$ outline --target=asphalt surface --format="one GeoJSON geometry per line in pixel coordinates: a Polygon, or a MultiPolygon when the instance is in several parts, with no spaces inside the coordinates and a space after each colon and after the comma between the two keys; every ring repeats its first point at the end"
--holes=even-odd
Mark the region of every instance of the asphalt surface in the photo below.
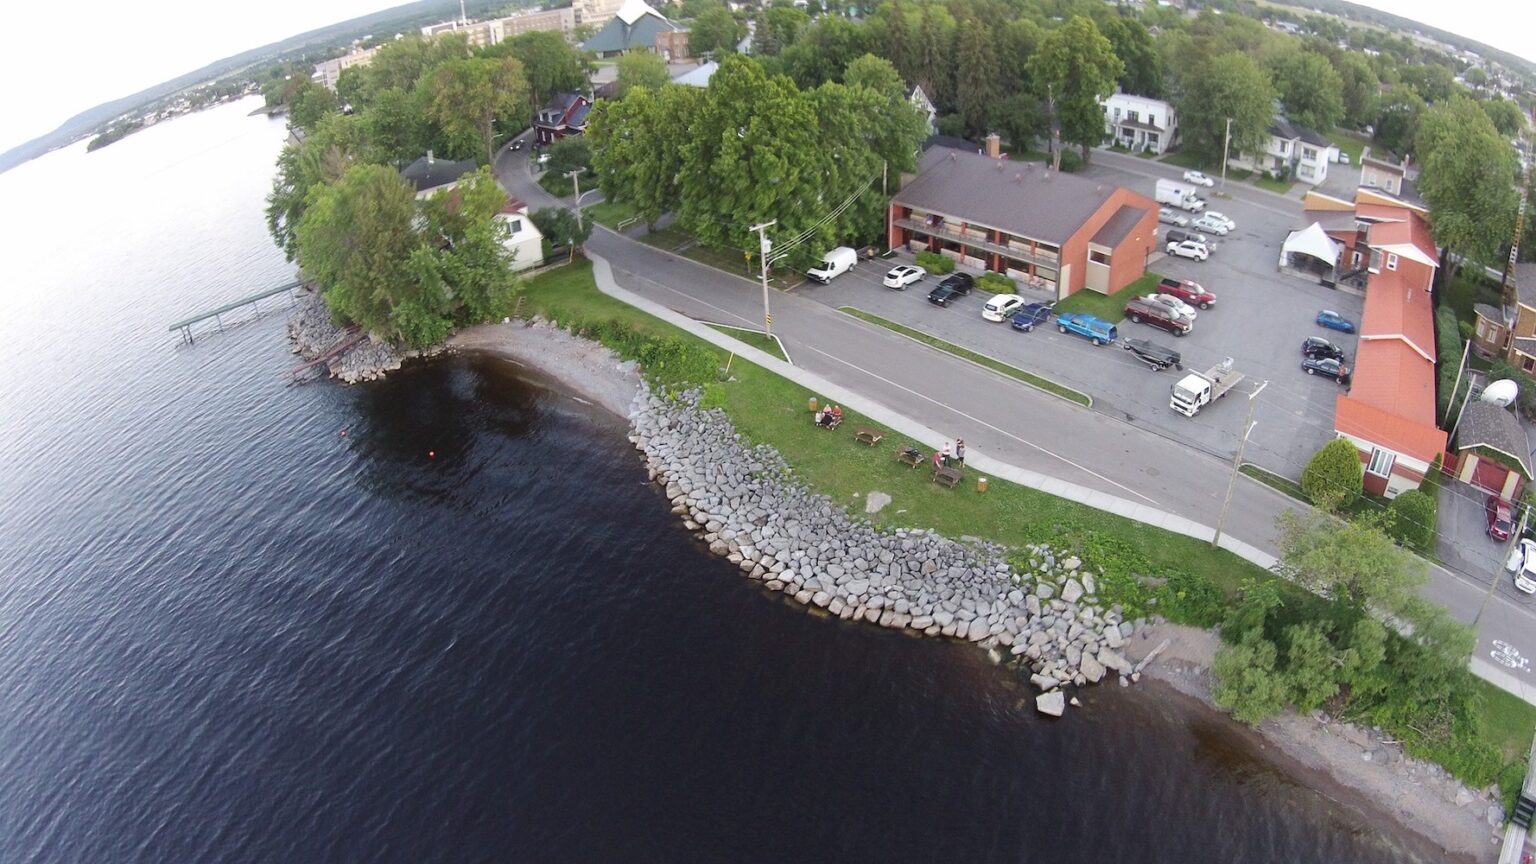
{"type": "MultiPolygon", "coordinates": [[[[1231,460],[1174,435],[1075,404],[838,311],[836,300],[771,290],[773,327],[794,363],[967,442],[972,451],[1143,503],[1210,525],[1216,525],[1231,476],[1231,460]]],[[[695,319],[740,326],[762,327],[763,295],[758,285],[598,227],[587,247],[611,262],[616,280],[625,288],[695,319]]],[[[1479,656],[1513,672],[1524,685],[1535,688],[1536,609],[1496,591],[1478,618],[1489,585],[1499,585],[1494,573],[1484,578],[1433,567],[1424,594],[1463,621],[1478,620],[1479,656]]],[[[1239,475],[1223,530],[1275,555],[1275,517],[1298,506],[1293,499],[1239,475]]],[[[1215,206],[1262,238],[1298,220],[1299,204],[1261,190],[1231,187],[1231,198],[1215,206]]],[[[495,168],[503,186],[532,207],[564,205],[538,187],[528,169],[526,150],[502,152],[495,168]]],[[[1301,381],[1325,397],[1258,403],[1260,429],[1289,411],[1303,417],[1321,411],[1331,419],[1333,384],[1299,375],[1301,381]]],[[[1178,168],[1098,151],[1096,169],[1153,178],[1179,175],[1178,168]]],[[[1221,421],[1236,439],[1246,409],[1242,396],[1234,394],[1180,427],[1187,430],[1221,421]]],[[[1018,334],[980,321],[978,298],[975,310],[933,309],[934,315],[971,318],[988,340],[1050,340],[1055,331],[1018,334]]],[[[926,307],[925,291],[893,292],[873,284],[845,289],[926,307]]],[[[1256,280],[1266,265],[1231,258],[1232,286],[1212,287],[1226,304],[1227,294],[1246,274],[1256,280]]],[[[1283,326],[1284,356],[1298,358],[1299,340],[1318,331],[1287,319],[1283,326]]],[[[1165,393],[1173,375],[1125,365],[1123,374],[1145,377],[1165,393]]],[[[884,271],[888,262],[865,262],[844,278],[855,284],[884,271]]],[[[1178,262],[1208,269],[1185,274],[1165,264],[1169,274],[1209,280],[1222,251],[1205,264],[1178,262]]],[[[1120,362],[1126,353],[1109,347],[1094,362],[1120,362]]],[[[1258,334],[1283,329],[1261,319],[1253,324],[1258,334]]],[[[1299,292],[1327,290],[1298,281],[1286,287],[1299,292]]],[[[1199,348],[1194,335],[1178,341],[1199,348]]],[[[1174,341],[1157,330],[1158,341],[1174,341]]]]}

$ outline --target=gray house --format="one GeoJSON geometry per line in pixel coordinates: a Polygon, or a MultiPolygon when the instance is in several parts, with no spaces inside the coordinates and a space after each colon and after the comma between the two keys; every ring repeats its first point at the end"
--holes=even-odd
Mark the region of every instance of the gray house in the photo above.
{"type": "Polygon", "coordinates": [[[594,52],[600,57],[610,57],[633,50],[655,50],[658,33],[683,30],[665,18],[643,0],[627,0],[618,13],[581,46],[585,50],[594,52]]]}

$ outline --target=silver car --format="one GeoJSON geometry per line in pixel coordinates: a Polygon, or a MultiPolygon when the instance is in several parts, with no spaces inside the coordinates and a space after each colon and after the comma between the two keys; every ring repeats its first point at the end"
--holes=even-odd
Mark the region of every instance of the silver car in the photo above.
{"type": "Polygon", "coordinates": [[[1159,222],[1185,228],[1189,223],[1188,218],[1176,211],[1166,208],[1159,208],[1158,217],[1159,222]]]}

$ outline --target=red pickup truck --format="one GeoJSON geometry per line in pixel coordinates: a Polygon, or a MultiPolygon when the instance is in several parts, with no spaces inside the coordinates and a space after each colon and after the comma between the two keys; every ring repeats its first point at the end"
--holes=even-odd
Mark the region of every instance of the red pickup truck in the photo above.
{"type": "Polygon", "coordinates": [[[1157,293],[1164,293],[1172,295],[1191,305],[1203,310],[1208,309],[1215,304],[1217,298],[1215,294],[1204,289],[1199,283],[1189,280],[1183,280],[1164,278],[1158,284],[1157,293]]]}
{"type": "Polygon", "coordinates": [[[1168,331],[1177,337],[1186,334],[1192,329],[1193,323],[1190,319],[1178,313],[1169,305],[1159,302],[1151,302],[1143,298],[1137,297],[1127,303],[1124,310],[1126,316],[1134,323],[1144,323],[1168,331]]]}

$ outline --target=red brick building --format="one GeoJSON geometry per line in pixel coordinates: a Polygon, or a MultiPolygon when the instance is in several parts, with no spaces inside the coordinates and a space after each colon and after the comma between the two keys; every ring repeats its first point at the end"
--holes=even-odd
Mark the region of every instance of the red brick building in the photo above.
{"type": "Polygon", "coordinates": [[[924,155],[919,173],[894,196],[888,209],[888,246],[938,252],[968,266],[1003,273],[1023,282],[1033,279],[1062,298],[1083,289],[1109,294],[1125,287],[1144,274],[1148,257],[1156,248],[1157,205],[1151,199],[1116,186],[1050,170],[1046,165],[1011,161],[996,155],[994,138],[992,155],[936,146],[924,155]]]}

